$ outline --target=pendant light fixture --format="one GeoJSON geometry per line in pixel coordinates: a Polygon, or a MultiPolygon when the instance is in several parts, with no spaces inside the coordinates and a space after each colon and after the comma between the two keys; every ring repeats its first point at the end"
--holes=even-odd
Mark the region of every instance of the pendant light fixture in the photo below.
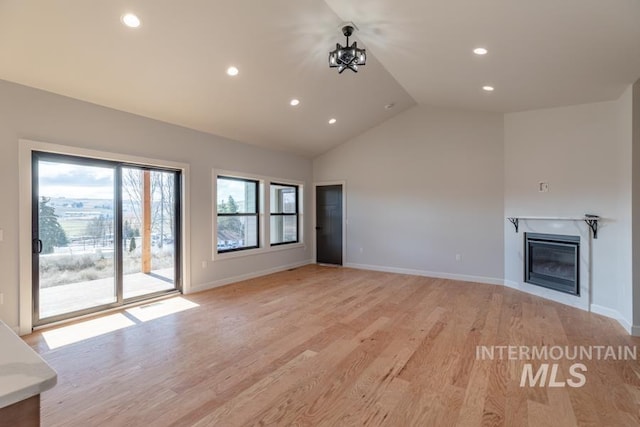
{"type": "Polygon", "coordinates": [[[366,64],[366,50],[357,48],[357,42],[353,41],[353,45],[349,46],[349,38],[357,28],[352,24],[343,26],[342,31],[346,39],[346,43],[344,47],[337,43],[336,45],[336,49],[329,53],[329,66],[332,68],[338,68],[338,72],[341,73],[348,68],[354,72],[358,72],[358,67],[366,64]]]}

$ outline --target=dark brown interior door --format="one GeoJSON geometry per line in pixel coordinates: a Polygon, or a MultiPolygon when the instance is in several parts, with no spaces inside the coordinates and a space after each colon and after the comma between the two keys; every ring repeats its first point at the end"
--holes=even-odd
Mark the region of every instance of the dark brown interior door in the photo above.
{"type": "Polygon", "coordinates": [[[342,265],[343,261],[342,249],[342,238],[343,234],[342,223],[342,185],[316,186],[316,259],[318,263],[342,265]]]}

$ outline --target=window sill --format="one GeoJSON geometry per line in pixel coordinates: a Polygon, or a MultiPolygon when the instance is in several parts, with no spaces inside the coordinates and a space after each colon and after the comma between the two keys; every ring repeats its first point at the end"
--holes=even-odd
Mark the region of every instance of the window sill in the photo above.
{"type": "Polygon", "coordinates": [[[212,261],[219,261],[238,258],[258,255],[265,254],[287,250],[305,248],[304,242],[297,242],[299,243],[285,244],[281,245],[264,247],[252,249],[229,252],[220,253],[214,252],[212,261]]]}

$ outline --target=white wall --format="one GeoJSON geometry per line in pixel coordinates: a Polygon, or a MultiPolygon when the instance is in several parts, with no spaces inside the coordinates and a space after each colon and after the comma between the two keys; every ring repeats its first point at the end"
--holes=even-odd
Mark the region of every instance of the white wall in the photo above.
{"type": "MultiPolygon", "coordinates": [[[[591,309],[619,319],[628,329],[631,324],[631,125],[631,109],[632,95],[630,87],[618,101],[598,103],[515,113],[505,115],[505,216],[548,216],[573,217],[588,213],[602,216],[598,238],[592,242],[592,282],[591,309]],[[540,181],[549,182],[549,193],[540,193],[537,187],[540,181]]],[[[505,222],[505,281],[521,281],[521,260],[513,257],[514,248],[522,244],[521,235],[516,235],[512,226],[505,222]]]]}
{"type": "Polygon", "coordinates": [[[633,163],[632,190],[632,209],[634,221],[632,233],[633,255],[633,315],[634,335],[640,335],[640,79],[632,87],[633,98],[632,103],[632,159],[633,163]]]}
{"type": "MultiPolygon", "coordinates": [[[[280,251],[256,256],[211,262],[212,254],[212,167],[304,182],[308,194],[311,187],[311,160],[280,152],[266,150],[206,134],[6,82],[0,80],[0,201],[0,229],[4,229],[4,241],[0,242],[0,292],[4,294],[4,304],[0,306],[0,318],[11,327],[17,327],[19,318],[18,199],[18,139],[21,138],[123,154],[182,162],[190,165],[191,181],[191,231],[190,242],[191,258],[190,263],[192,287],[201,288],[247,274],[275,269],[306,262],[311,257],[310,247],[280,251]],[[210,261],[207,269],[200,267],[203,260],[210,261]]],[[[311,196],[307,195],[304,209],[309,213],[311,196]]],[[[309,237],[311,221],[307,221],[305,235],[309,237]]]]}
{"type": "Polygon", "coordinates": [[[497,283],[502,283],[503,273],[503,114],[446,110],[421,106],[413,108],[399,115],[319,157],[314,160],[314,182],[345,180],[347,197],[347,264],[363,267],[497,283]],[[456,254],[461,254],[462,261],[456,262],[456,254]]]}

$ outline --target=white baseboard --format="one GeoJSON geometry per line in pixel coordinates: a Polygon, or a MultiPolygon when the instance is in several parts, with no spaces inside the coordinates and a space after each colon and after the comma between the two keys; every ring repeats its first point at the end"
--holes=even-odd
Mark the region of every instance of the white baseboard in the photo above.
{"type": "Polygon", "coordinates": [[[189,290],[189,294],[212,289],[234,283],[259,277],[283,271],[304,266],[313,263],[312,259],[299,262],[280,266],[268,269],[226,278],[203,284],[194,286],[189,290]]]}
{"type": "Polygon", "coordinates": [[[382,266],[351,263],[347,263],[344,267],[366,270],[413,275],[427,277],[453,280],[479,283],[495,285],[502,285],[505,283],[502,279],[479,276],[475,276],[428,271],[382,266]]]}
{"type": "Polygon", "coordinates": [[[590,308],[591,312],[605,316],[613,319],[619,322],[625,330],[631,335],[638,336],[640,333],[640,327],[634,326],[624,318],[620,312],[616,310],[606,307],[595,304],[591,304],[590,308]]]}
{"type": "Polygon", "coordinates": [[[514,289],[519,290],[518,285],[518,283],[514,281],[508,280],[505,279],[503,285],[504,283],[504,286],[514,289]]]}

